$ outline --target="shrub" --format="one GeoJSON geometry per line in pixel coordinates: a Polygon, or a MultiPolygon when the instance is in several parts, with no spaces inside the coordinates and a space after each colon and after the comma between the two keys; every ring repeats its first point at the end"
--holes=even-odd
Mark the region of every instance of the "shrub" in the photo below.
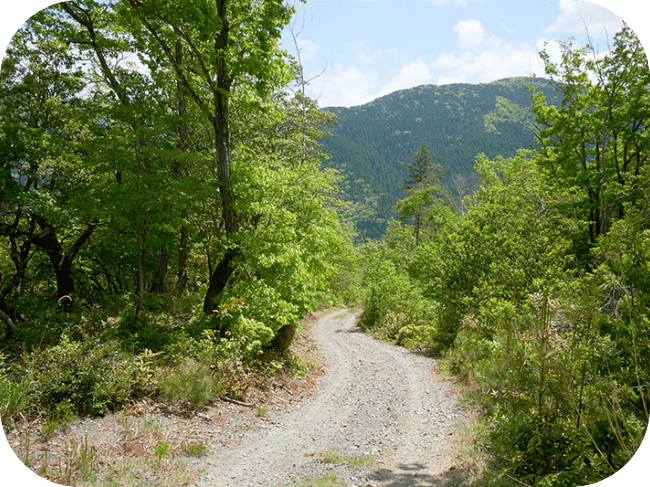
{"type": "Polygon", "coordinates": [[[261,322],[240,316],[232,330],[233,336],[240,341],[242,358],[247,361],[257,358],[262,353],[262,349],[270,344],[274,336],[274,331],[261,322]]]}
{"type": "Polygon", "coordinates": [[[219,352],[214,339],[215,333],[211,330],[205,330],[200,338],[191,337],[183,333],[178,335],[177,339],[173,342],[165,346],[161,357],[164,363],[168,365],[178,365],[184,360],[191,359],[202,363],[209,364],[215,360],[219,352]]]}
{"type": "Polygon", "coordinates": [[[380,323],[380,326],[372,330],[372,334],[377,338],[386,341],[392,341],[396,339],[401,329],[409,325],[407,316],[403,313],[397,313],[391,310],[387,310],[383,318],[380,323]]]}
{"type": "Polygon", "coordinates": [[[36,350],[23,356],[23,364],[18,367],[18,374],[28,378],[32,381],[37,405],[49,411],[56,410],[58,405],[64,402],[70,402],[76,414],[97,415],[124,404],[131,398],[140,397],[150,391],[153,385],[153,371],[147,354],[134,357],[124,352],[116,341],[101,342],[97,340],[82,342],[72,341],[64,334],[59,345],[43,350],[36,350]]]}
{"type": "Polygon", "coordinates": [[[205,404],[209,402],[225,390],[225,386],[222,380],[214,376],[209,365],[202,364],[189,359],[187,359],[177,366],[165,371],[158,386],[158,393],[167,400],[179,400],[188,403],[193,407],[205,404]]]}
{"type": "Polygon", "coordinates": [[[25,378],[15,381],[8,376],[4,362],[4,356],[0,353],[0,416],[5,427],[11,426],[21,412],[28,409],[32,400],[33,395],[29,380],[25,378]]]}
{"type": "Polygon", "coordinates": [[[421,325],[419,326],[410,324],[400,329],[397,336],[397,344],[404,346],[413,350],[427,348],[431,346],[436,330],[435,326],[427,325],[421,325]]]}

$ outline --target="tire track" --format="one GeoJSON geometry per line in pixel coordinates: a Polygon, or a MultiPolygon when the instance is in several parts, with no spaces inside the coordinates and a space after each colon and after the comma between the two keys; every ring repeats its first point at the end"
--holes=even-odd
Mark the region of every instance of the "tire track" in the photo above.
{"type": "Polygon", "coordinates": [[[268,425],[259,430],[246,433],[237,447],[215,449],[203,464],[207,474],[195,485],[199,487],[262,486],[288,485],[300,477],[323,474],[334,468],[347,485],[359,485],[360,481],[388,487],[430,485],[434,476],[447,468],[441,456],[448,437],[447,432],[463,415],[455,399],[448,391],[448,384],[439,381],[430,373],[433,361],[392,345],[378,341],[356,328],[354,315],[338,311],[321,318],[314,328],[314,337],[325,357],[327,372],[319,381],[316,395],[303,400],[299,406],[287,413],[267,416],[268,425]],[[321,463],[319,455],[333,448],[343,455],[376,455],[380,460],[375,468],[352,472],[342,465],[321,463]]]}

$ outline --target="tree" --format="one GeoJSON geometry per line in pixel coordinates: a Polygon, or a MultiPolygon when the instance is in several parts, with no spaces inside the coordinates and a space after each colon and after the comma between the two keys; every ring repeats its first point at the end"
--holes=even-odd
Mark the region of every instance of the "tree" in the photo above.
{"type": "Polygon", "coordinates": [[[53,26],[57,21],[46,14],[40,13],[18,32],[8,50],[0,72],[0,81],[4,95],[0,103],[0,111],[3,121],[0,138],[0,161],[6,185],[0,203],[0,234],[8,239],[10,255],[16,269],[10,287],[2,290],[3,297],[18,297],[22,291],[28,265],[34,254],[34,247],[40,248],[48,256],[56,281],[56,299],[71,295],[75,290],[73,263],[82,247],[87,243],[98,223],[91,210],[78,206],[78,199],[87,189],[85,156],[86,142],[91,136],[87,123],[94,112],[81,95],[85,85],[82,71],[74,65],[75,59],[57,40],[53,26]]]}
{"type": "Polygon", "coordinates": [[[414,216],[414,224],[415,246],[419,245],[420,235],[420,230],[424,212],[434,197],[433,193],[440,190],[439,183],[445,172],[437,162],[433,162],[433,156],[425,142],[416,152],[411,151],[413,162],[407,163],[398,161],[400,165],[406,167],[408,175],[405,182],[405,186],[400,188],[407,194],[406,198],[397,203],[396,208],[402,220],[409,216],[414,216]]]}
{"type": "Polygon", "coordinates": [[[562,43],[562,58],[559,64],[552,62],[546,49],[541,53],[546,72],[562,96],[560,106],[548,105],[541,93],[533,93],[533,108],[538,126],[536,136],[542,157],[540,163],[559,187],[574,187],[585,195],[579,209],[582,217],[589,222],[589,243],[593,245],[599,235],[606,234],[613,220],[623,216],[625,202],[634,200],[640,196],[639,172],[650,156],[650,141],[647,128],[650,115],[650,75],[646,58],[639,40],[626,24],[621,31],[615,35],[613,48],[607,56],[599,57],[592,47],[578,48],[572,43],[562,43]]]}
{"type": "Polygon", "coordinates": [[[293,9],[280,1],[259,2],[243,0],[218,0],[214,2],[199,0],[188,0],[180,10],[177,5],[157,0],[126,0],[124,14],[131,17],[132,33],[138,38],[140,48],[146,51],[150,69],[155,70],[164,64],[168,65],[188,96],[195,104],[212,129],[215,167],[218,176],[221,214],[225,236],[224,253],[210,277],[210,284],[204,301],[204,311],[211,314],[216,308],[215,298],[223,291],[233,270],[233,262],[239,252],[236,235],[241,225],[234,204],[236,199],[231,186],[231,141],[229,125],[229,100],[233,90],[241,85],[250,84],[261,94],[268,94],[273,87],[287,80],[288,71],[282,61],[277,43],[282,27],[288,23],[293,9]],[[180,63],[176,53],[179,49],[188,54],[187,63],[180,63]]]}

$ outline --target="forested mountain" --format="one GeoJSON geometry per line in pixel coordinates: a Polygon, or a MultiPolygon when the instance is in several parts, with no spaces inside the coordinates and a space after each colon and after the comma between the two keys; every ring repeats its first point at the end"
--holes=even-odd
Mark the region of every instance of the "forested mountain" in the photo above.
{"type": "Polygon", "coordinates": [[[526,87],[533,85],[545,95],[550,105],[557,104],[559,96],[544,78],[510,78],[483,84],[424,85],[406,90],[401,90],[364,105],[350,108],[336,107],[326,109],[337,115],[338,123],[330,128],[332,136],[320,140],[325,152],[329,157],[328,166],[341,170],[348,178],[347,197],[360,206],[367,203],[375,208],[376,214],[367,208],[357,222],[361,236],[380,238],[385,229],[385,221],[394,215],[394,204],[405,195],[401,189],[407,173],[398,161],[406,162],[411,160],[411,151],[415,151],[425,142],[433,154],[433,160],[447,170],[442,182],[443,186],[455,193],[459,175],[470,178],[477,154],[482,153],[491,158],[501,155],[508,157],[515,156],[517,149],[530,147],[533,143],[533,133],[525,127],[533,122],[530,109],[531,103],[526,87]],[[379,196],[374,202],[368,195],[379,196]]]}

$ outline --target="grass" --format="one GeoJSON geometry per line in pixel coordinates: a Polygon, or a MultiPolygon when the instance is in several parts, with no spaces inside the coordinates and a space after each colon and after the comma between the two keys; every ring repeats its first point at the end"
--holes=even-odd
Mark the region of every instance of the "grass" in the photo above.
{"type": "Polygon", "coordinates": [[[193,456],[198,457],[203,456],[207,454],[207,447],[203,443],[199,442],[195,442],[193,443],[183,444],[180,449],[188,456],[193,456]]]}
{"type": "Polygon", "coordinates": [[[81,440],[70,439],[66,450],[66,454],[57,458],[56,463],[52,463],[51,458],[47,451],[39,456],[32,456],[30,441],[30,434],[28,430],[24,441],[16,453],[21,461],[28,467],[34,470],[38,475],[55,483],[66,485],[78,485],[78,482],[82,482],[92,479],[99,468],[96,449],[88,444],[88,437],[81,440]]]}
{"type": "MultiPolygon", "coordinates": [[[[70,408],[70,401],[51,402],[39,410],[31,376],[19,382],[11,382],[4,373],[0,378],[0,404],[3,420],[8,419],[11,429],[18,428],[38,413],[40,428],[38,442],[29,437],[30,427],[20,440],[21,444],[16,452],[25,465],[45,479],[64,485],[115,486],[129,485],[170,487],[190,484],[200,476],[201,472],[189,471],[185,464],[188,458],[206,456],[209,447],[197,438],[176,441],[167,434],[156,416],[146,416],[143,422],[134,420],[124,408],[117,416],[118,432],[122,439],[138,447],[138,453],[130,452],[138,458],[126,458],[121,453],[98,451],[92,444],[92,437],[64,439],[68,434],[67,427],[75,418],[86,415],[70,408]],[[63,449],[56,454],[42,447],[41,443],[59,431],[64,438],[63,449]]],[[[261,416],[268,414],[269,405],[263,404],[269,397],[269,385],[278,378],[296,377],[307,379],[314,373],[318,374],[319,363],[307,355],[316,348],[312,345],[310,349],[289,354],[280,358],[270,357],[270,363],[242,364],[236,360],[217,360],[216,365],[208,364],[198,359],[189,347],[182,348],[179,360],[168,361],[148,359],[142,367],[150,379],[142,380],[148,387],[139,392],[164,398],[183,411],[208,403],[225,390],[232,397],[239,390],[244,392],[252,385],[261,402],[255,412],[261,416]]],[[[72,342],[58,347],[64,352],[82,346],[72,342]]],[[[314,485],[340,485],[330,483],[327,475],[323,481],[314,485]]],[[[67,369],[61,367],[61,373],[68,377],[67,369]]],[[[57,378],[53,376],[48,385],[57,378]]],[[[5,361],[1,355],[0,363],[5,361]]]]}
{"type": "Polygon", "coordinates": [[[316,476],[311,476],[307,478],[301,479],[289,487],[345,487],[345,482],[338,478],[336,472],[331,471],[320,477],[316,476]]]}
{"type": "Polygon", "coordinates": [[[79,486],[122,486],[127,485],[171,487],[187,485],[196,481],[203,472],[188,470],[184,458],[191,456],[198,457],[207,454],[207,446],[200,441],[192,441],[184,442],[176,448],[164,433],[160,422],[156,416],[145,416],[145,426],[139,428],[130,423],[128,414],[124,411],[119,414],[119,422],[123,439],[142,443],[146,452],[146,444],[150,445],[149,453],[139,458],[100,459],[97,449],[89,443],[87,436],[82,439],[70,438],[64,445],[65,447],[58,456],[52,455],[48,450],[43,451],[35,449],[31,440],[31,429],[27,429],[16,452],[21,461],[29,468],[45,479],[62,485],[79,486]],[[180,454],[181,458],[175,459],[180,454]]]}
{"type": "Polygon", "coordinates": [[[375,463],[375,457],[371,455],[342,455],[338,453],[336,448],[331,448],[330,451],[321,456],[321,461],[324,463],[347,463],[351,469],[355,470],[367,467],[372,467],[375,463]]]}
{"type": "MultiPolygon", "coordinates": [[[[189,485],[196,481],[203,472],[188,470],[186,463],[183,459],[175,460],[166,456],[170,448],[169,442],[159,440],[154,455],[137,459],[123,459],[100,469],[95,448],[89,445],[87,437],[79,442],[71,438],[65,456],[59,457],[55,463],[47,453],[35,458],[29,449],[29,434],[25,443],[17,453],[24,464],[32,469],[40,476],[55,483],[63,485],[89,487],[122,487],[126,485],[133,485],[157,487],[176,487],[189,485]]],[[[198,456],[205,454],[207,448],[199,443],[181,446],[182,451],[187,455],[198,456]]]]}
{"type": "MultiPolygon", "coordinates": [[[[13,382],[4,378],[2,370],[0,373],[0,415],[6,428],[11,426],[19,417],[22,412],[26,411],[31,407],[32,397],[32,393],[30,385],[30,380],[26,378],[18,382],[13,382]]],[[[0,364],[3,364],[3,357],[0,353],[0,364]]]]}
{"type": "Polygon", "coordinates": [[[164,458],[159,461],[149,458],[129,459],[120,461],[110,466],[107,473],[100,477],[98,476],[75,485],[83,487],[121,487],[130,485],[164,487],[177,487],[189,485],[197,480],[202,472],[189,471],[184,461],[164,458]]]}

